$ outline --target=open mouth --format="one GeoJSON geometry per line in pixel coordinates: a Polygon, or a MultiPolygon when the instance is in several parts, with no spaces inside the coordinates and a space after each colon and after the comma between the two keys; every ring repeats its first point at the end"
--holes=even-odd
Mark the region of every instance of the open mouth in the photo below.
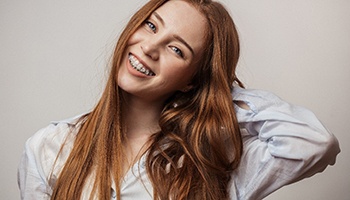
{"type": "Polygon", "coordinates": [[[128,58],[130,63],[133,68],[142,73],[148,76],[155,76],[155,73],[149,69],[144,66],[136,57],[131,54],[129,54],[128,58]]]}

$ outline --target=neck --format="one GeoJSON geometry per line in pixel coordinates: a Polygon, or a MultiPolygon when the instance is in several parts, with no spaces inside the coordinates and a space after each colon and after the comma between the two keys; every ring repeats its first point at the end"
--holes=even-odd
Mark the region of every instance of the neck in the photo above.
{"type": "Polygon", "coordinates": [[[123,171],[126,172],[140,157],[147,149],[150,144],[149,141],[151,135],[155,133],[159,130],[159,120],[160,114],[163,108],[163,102],[157,102],[155,101],[149,102],[131,95],[124,95],[125,97],[124,109],[123,116],[126,127],[126,136],[127,138],[125,142],[124,140],[125,156],[126,161],[123,165],[123,171]]]}
{"type": "Polygon", "coordinates": [[[152,134],[159,130],[159,120],[160,114],[163,108],[163,102],[151,101],[145,101],[142,99],[130,95],[126,95],[126,103],[124,104],[124,108],[125,112],[123,113],[125,121],[127,130],[127,137],[130,139],[135,139],[148,138],[152,134]]]}

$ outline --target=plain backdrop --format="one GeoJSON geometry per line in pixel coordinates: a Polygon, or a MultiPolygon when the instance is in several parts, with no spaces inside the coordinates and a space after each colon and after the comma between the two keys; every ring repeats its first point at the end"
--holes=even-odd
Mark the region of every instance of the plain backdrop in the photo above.
{"type": "MultiPolygon", "coordinates": [[[[26,139],[53,120],[64,119],[90,110],[96,103],[104,86],[111,53],[120,32],[129,18],[146,0],[125,1],[117,0],[0,0],[0,131],[1,136],[0,145],[0,200],[19,199],[16,174],[21,153],[26,139]]],[[[338,157],[336,165],[328,168],[323,173],[285,187],[265,199],[272,200],[293,200],[297,199],[318,200],[345,200],[350,198],[350,139],[349,135],[350,125],[349,115],[350,89],[350,0],[252,0],[248,1],[230,0],[221,0],[231,12],[239,30],[242,46],[242,54],[238,69],[239,75],[248,88],[255,88],[269,90],[287,101],[310,108],[328,128],[339,139],[342,151],[338,157]]]]}

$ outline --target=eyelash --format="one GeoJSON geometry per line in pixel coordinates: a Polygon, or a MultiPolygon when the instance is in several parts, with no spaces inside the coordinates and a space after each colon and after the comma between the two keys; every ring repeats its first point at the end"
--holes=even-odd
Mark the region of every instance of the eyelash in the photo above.
{"type": "Polygon", "coordinates": [[[157,29],[155,25],[151,22],[150,21],[146,21],[145,23],[150,30],[155,33],[156,33],[157,29]]]}
{"type": "Polygon", "coordinates": [[[178,55],[182,58],[184,58],[184,56],[181,50],[178,48],[174,46],[171,46],[171,49],[178,55]]]}
{"type": "MultiPolygon", "coordinates": [[[[151,22],[147,20],[146,22],[145,20],[145,23],[147,27],[148,28],[154,33],[158,32],[157,31],[157,27],[151,22]]],[[[171,49],[174,53],[182,58],[184,58],[183,52],[177,47],[173,46],[170,46],[171,49]]]]}

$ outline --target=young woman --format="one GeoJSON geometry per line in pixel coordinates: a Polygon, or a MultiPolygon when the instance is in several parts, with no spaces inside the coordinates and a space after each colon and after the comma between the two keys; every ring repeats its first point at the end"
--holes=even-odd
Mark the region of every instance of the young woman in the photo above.
{"type": "Polygon", "coordinates": [[[339,148],[336,138],[327,131],[311,112],[303,108],[291,105],[268,92],[244,89],[235,74],[235,69],[239,55],[239,44],[237,32],[230,16],[221,4],[207,0],[151,0],[133,16],[120,37],[115,49],[110,76],[102,97],[92,112],[70,119],[53,123],[38,132],[27,141],[19,169],[19,184],[22,199],[60,199],[64,200],[89,199],[189,199],[194,200],[217,199],[261,199],[281,187],[322,171],[330,164],[334,164],[339,148]]]}

